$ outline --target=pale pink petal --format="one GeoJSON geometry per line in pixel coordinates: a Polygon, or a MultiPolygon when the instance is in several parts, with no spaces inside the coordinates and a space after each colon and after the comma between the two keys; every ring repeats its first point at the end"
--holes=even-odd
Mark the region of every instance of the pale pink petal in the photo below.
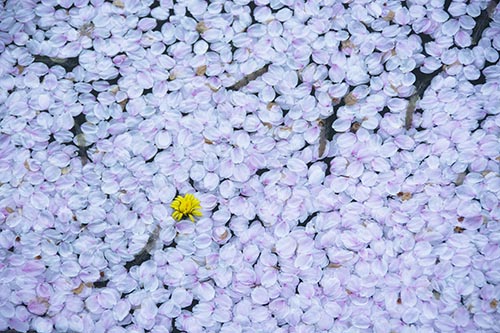
{"type": "Polygon", "coordinates": [[[297,158],[290,158],[287,163],[287,167],[292,171],[302,175],[307,173],[307,165],[301,160],[297,158]]]}
{"type": "Polygon", "coordinates": [[[128,315],[131,308],[131,306],[128,300],[123,299],[118,301],[118,302],[113,309],[113,316],[117,321],[121,321],[128,315]]]}
{"type": "Polygon", "coordinates": [[[206,282],[203,282],[198,284],[198,286],[194,288],[193,292],[198,295],[199,298],[204,301],[208,301],[212,300],[215,296],[215,291],[213,287],[210,283],[206,282]]]}
{"type": "Polygon", "coordinates": [[[269,302],[269,298],[268,293],[266,288],[262,287],[258,287],[254,288],[251,294],[252,301],[256,304],[263,305],[268,303],[269,302]]]}
{"type": "Polygon", "coordinates": [[[288,236],[279,240],[276,244],[276,250],[279,256],[283,257],[284,258],[290,258],[295,252],[295,250],[297,246],[297,242],[293,238],[288,236]]]}

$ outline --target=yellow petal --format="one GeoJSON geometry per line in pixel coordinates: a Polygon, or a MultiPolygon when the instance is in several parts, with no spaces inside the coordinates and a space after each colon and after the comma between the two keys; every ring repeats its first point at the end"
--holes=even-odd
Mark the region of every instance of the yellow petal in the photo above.
{"type": "Polygon", "coordinates": [[[176,211],[174,212],[173,212],[172,216],[175,220],[179,221],[182,217],[182,214],[176,211]]]}

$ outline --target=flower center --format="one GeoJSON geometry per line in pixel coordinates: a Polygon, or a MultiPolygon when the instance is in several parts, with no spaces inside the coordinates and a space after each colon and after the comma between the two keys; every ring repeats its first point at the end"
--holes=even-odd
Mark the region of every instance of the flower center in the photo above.
{"type": "Polygon", "coordinates": [[[180,205],[179,208],[180,211],[184,214],[188,213],[192,208],[191,202],[188,200],[183,200],[180,205]]]}

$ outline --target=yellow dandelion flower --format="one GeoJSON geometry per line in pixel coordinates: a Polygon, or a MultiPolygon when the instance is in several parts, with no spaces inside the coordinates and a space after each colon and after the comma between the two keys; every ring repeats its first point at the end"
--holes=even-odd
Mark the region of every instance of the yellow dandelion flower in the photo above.
{"type": "Polygon", "coordinates": [[[172,216],[175,220],[179,221],[186,216],[193,222],[195,221],[195,217],[200,217],[203,215],[200,211],[201,207],[200,202],[193,194],[187,194],[184,196],[178,195],[170,205],[173,210],[172,216]]]}

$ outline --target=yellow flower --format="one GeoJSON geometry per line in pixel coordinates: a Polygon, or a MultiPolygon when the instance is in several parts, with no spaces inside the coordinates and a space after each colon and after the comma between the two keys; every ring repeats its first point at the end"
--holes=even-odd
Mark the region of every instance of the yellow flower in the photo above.
{"type": "Polygon", "coordinates": [[[200,211],[201,207],[200,202],[193,194],[187,194],[184,196],[178,195],[171,204],[171,206],[174,210],[172,216],[175,220],[180,221],[183,217],[188,216],[193,223],[195,221],[193,217],[200,217],[203,215],[200,211]]]}

